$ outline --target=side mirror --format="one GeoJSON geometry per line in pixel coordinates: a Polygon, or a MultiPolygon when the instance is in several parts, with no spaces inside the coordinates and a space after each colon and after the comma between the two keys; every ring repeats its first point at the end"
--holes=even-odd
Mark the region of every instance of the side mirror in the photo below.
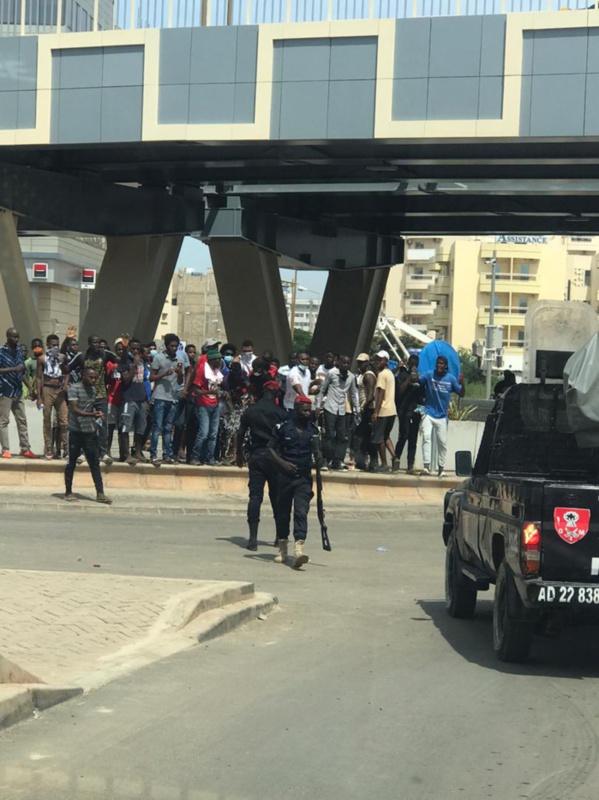
{"type": "Polygon", "coordinates": [[[472,455],[470,451],[457,451],[455,454],[455,471],[457,476],[462,477],[466,477],[472,475],[472,455]]]}

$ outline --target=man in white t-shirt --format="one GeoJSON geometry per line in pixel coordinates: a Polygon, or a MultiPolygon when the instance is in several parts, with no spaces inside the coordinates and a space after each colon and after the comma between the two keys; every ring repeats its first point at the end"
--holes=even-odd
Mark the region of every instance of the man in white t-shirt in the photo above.
{"type": "Polygon", "coordinates": [[[309,354],[305,352],[300,352],[297,357],[298,362],[296,366],[291,369],[287,377],[285,394],[284,399],[284,406],[289,412],[294,413],[295,403],[295,399],[298,395],[307,396],[309,395],[311,376],[309,368],[309,354]]]}

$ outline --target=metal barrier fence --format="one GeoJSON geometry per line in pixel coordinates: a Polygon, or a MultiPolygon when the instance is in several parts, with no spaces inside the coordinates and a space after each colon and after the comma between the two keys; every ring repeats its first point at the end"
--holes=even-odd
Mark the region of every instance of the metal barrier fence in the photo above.
{"type": "Polygon", "coordinates": [[[470,15],[488,15],[525,12],[562,11],[598,8],[599,0],[0,0],[0,35],[15,35],[77,31],[101,30],[113,27],[119,29],[186,27],[345,20],[404,18],[470,15]]]}

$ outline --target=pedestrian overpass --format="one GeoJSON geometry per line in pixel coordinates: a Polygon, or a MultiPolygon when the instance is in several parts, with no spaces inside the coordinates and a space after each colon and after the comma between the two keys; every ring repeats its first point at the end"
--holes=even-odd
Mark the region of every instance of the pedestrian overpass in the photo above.
{"type": "Polygon", "coordinates": [[[153,336],[184,235],[191,234],[209,243],[228,335],[235,340],[251,335],[258,347],[272,346],[283,356],[291,345],[278,267],[329,270],[329,277],[314,337],[314,349],[362,350],[372,335],[390,266],[402,260],[402,234],[500,234],[599,233],[599,10],[595,7],[556,11],[510,11],[498,0],[473,0],[363,0],[314,0],[311,21],[293,21],[311,2],[177,2],[129,0],[116,8],[115,18],[123,29],[104,29],[95,0],[89,16],[89,31],[68,33],[59,19],[35,20],[32,0],[23,0],[0,37],[0,208],[0,272],[12,318],[27,337],[36,333],[35,313],[16,234],[64,231],[107,236],[107,250],[82,333],[119,334],[123,321],[143,339],[153,336]]]}

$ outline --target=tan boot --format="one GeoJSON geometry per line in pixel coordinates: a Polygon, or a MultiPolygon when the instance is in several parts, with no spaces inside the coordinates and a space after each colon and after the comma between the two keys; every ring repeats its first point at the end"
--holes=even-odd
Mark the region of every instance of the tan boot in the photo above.
{"type": "Polygon", "coordinates": [[[274,558],[275,563],[285,563],[287,559],[288,555],[288,539],[278,539],[277,542],[279,550],[278,554],[274,558]]]}
{"type": "Polygon", "coordinates": [[[304,541],[296,541],[295,543],[293,568],[298,569],[309,561],[309,557],[303,551],[304,541]]]}

